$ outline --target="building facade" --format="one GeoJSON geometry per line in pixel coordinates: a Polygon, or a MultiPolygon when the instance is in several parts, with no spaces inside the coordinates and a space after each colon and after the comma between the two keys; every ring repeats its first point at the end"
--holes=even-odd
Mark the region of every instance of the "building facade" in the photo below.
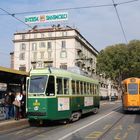
{"type": "Polygon", "coordinates": [[[28,72],[31,68],[42,67],[47,67],[47,66],[66,69],[72,68],[76,68],[83,71],[88,74],[93,75],[96,73],[96,58],[98,54],[98,52],[79,32],[79,31],[70,27],[58,27],[54,26],[54,27],[42,29],[38,29],[30,30],[22,32],[18,32],[14,34],[14,49],[13,60],[14,60],[12,65],[14,69],[26,71],[28,72]]]}
{"type": "Polygon", "coordinates": [[[41,29],[37,28],[32,30],[28,30],[23,32],[18,32],[14,34],[14,40],[13,38],[14,46],[14,50],[11,54],[10,52],[11,58],[11,68],[28,72],[31,68],[42,67],[49,67],[47,66],[54,67],[64,69],[72,70],[78,72],[79,74],[82,70],[82,72],[88,74],[89,76],[98,78],[100,82],[100,96],[104,97],[108,97],[118,93],[116,93],[116,89],[113,88],[113,84],[109,82],[111,81],[107,79],[106,79],[99,75],[97,77],[96,72],[96,60],[98,53],[98,51],[81,35],[79,31],[73,28],[69,27],[60,27],[52,26],[54,27],[41,29]]]}

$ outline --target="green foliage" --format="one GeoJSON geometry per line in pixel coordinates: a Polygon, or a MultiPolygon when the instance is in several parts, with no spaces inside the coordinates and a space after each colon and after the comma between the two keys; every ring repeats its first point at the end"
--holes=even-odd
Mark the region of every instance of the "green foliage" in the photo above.
{"type": "Polygon", "coordinates": [[[140,77],[140,41],[136,40],[132,40],[134,41],[130,41],[129,45],[128,43],[129,55],[129,77],[133,77],[132,76],[136,77],[140,77]]]}
{"type": "Polygon", "coordinates": [[[117,82],[119,82],[124,79],[128,77],[134,76],[136,77],[140,77],[140,41],[136,40],[132,41],[130,41],[130,43],[128,45],[124,44],[118,44],[110,46],[109,46],[100,52],[97,58],[97,72],[99,73],[103,73],[108,77],[109,77],[117,82]]]}

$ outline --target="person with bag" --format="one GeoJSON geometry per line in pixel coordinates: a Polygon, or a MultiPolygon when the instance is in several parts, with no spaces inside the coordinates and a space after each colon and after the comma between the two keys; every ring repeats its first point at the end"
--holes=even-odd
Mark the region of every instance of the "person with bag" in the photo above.
{"type": "Polygon", "coordinates": [[[19,109],[20,111],[22,97],[23,97],[21,93],[19,92],[17,92],[15,97],[15,101],[13,102],[15,109],[15,120],[19,120],[20,118],[20,114],[19,109]]]}

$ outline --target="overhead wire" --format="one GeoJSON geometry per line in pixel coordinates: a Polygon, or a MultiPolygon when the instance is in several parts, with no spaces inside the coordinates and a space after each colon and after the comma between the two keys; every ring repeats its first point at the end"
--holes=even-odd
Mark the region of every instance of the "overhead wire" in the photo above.
{"type": "Polygon", "coordinates": [[[132,0],[130,1],[129,1],[117,3],[117,5],[121,5],[130,3],[135,2],[140,0],[132,0]]]}
{"type": "Polygon", "coordinates": [[[0,7],[0,11],[1,10],[7,14],[0,14],[1,15],[9,15],[11,16],[20,22],[32,29],[33,29],[33,27],[27,24],[23,21],[15,16],[16,15],[27,14],[34,13],[49,12],[54,11],[69,10],[74,10],[83,9],[94,8],[101,7],[114,6],[119,22],[122,30],[125,41],[127,42],[127,39],[125,33],[120,17],[117,9],[116,6],[120,5],[134,2],[138,1],[140,0],[133,0],[124,2],[116,3],[115,4],[114,0],[112,0],[113,4],[98,5],[87,6],[81,7],[71,7],[67,8],[53,9],[49,10],[35,11],[23,12],[15,13],[11,13],[4,9],[0,7]]]}
{"type": "MultiPolygon", "coordinates": [[[[59,11],[72,10],[85,9],[94,8],[103,7],[112,6],[112,4],[107,4],[105,5],[95,5],[89,6],[75,7],[62,8],[54,9],[47,10],[35,11],[31,11],[23,12],[13,13],[16,15],[29,14],[41,13],[46,12],[52,12],[59,11]]],[[[0,14],[1,15],[7,15],[5,14],[0,14]]]]}
{"type": "Polygon", "coordinates": [[[124,38],[126,43],[128,43],[127,38],[125,33],[124,28],[121,21],[117,8],[117,4],[113,1],[115,0],[112,0],[115,11],[120,25],[124,38]]]}
{"type": "Polygon", "coordinates": [[[32,26],[31,26],[27,24],[23,21],[15,16],[15,14],[12,14],[6,10],[0,7],[0,10],[4,11],[6,13],[11,16],[25,25],[32,29],[32,26]]]}
{"type": "MultiPolygon", "coordinates": [[[[115,6],[112,4],[104,4],[100,5],[95,5],[85,6],[75,7],[61,8],[56,9],[44,10],[33,11],[19,12],[11,14],[10,15],[18,15],[29,14],[33,14],[47,12],[63,11],[66,10],[75,10],[84,9],[95,8],[102,7],[106,7],[115,6]]],[[[120,5],[130,3],[135,2],[140,0],[132,0],[130,1],[129,1],[117,3],[115,4],[120,5]]],[[[8,13],[6,14],[0,14],[1,15],[8,15],[10,14],[8,13]]]]}

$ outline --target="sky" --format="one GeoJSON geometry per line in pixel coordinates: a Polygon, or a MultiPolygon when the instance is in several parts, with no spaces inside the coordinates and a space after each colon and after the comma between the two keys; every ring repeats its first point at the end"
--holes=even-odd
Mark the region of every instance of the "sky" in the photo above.
{"type": "MultiPolygon", "coordinates": [[[[92,6],[98,6],[100,7],[95,7],[84,9],[57,11],[45,12],[33,14],[34,13],[22,14],[15,14],[16,17],[24,22],[25,16],[44,14],[60,12],[68,12],[69,18],[68,16],[68,21],[61,22],[62,25],[68,25],[77,29],[94,47],[96,49],[99,51],[107,47],[108,46],[120,43],[126,43],[135,39],[140,40],[140,0],[132,2],[134,0],[114,0],[115,3],[130,2],[123,4],[117,6],[118,13],[126,36],[127,42],[126,41],[123,35],[119,21],[116,14],[114,6],[111,6],[114,2],[111,0],[58,0],[0,0],[0,62],[0,66],[6,67],[10,67],[10,52],[12,52],[14,48],[13,39],[13,34],[18,31],[22,31],[30,28],[9,15],[4,15],[6,14],[1,8],[7,11],[12,14],[15,13],[20,13],[30,11],[30,12],[35,11],[45,11],[57,9],[62,9],[66,8],[92,6]],[[109,6],[100,6],[102,5],[111,5],[109,6]]],[[[45,28],[54,24],[58,24],[56,21],[51,23],[42,24],[38,25],[45,28]]],[[[30,25],[33,26],[35,25],[30,25]]]]}

